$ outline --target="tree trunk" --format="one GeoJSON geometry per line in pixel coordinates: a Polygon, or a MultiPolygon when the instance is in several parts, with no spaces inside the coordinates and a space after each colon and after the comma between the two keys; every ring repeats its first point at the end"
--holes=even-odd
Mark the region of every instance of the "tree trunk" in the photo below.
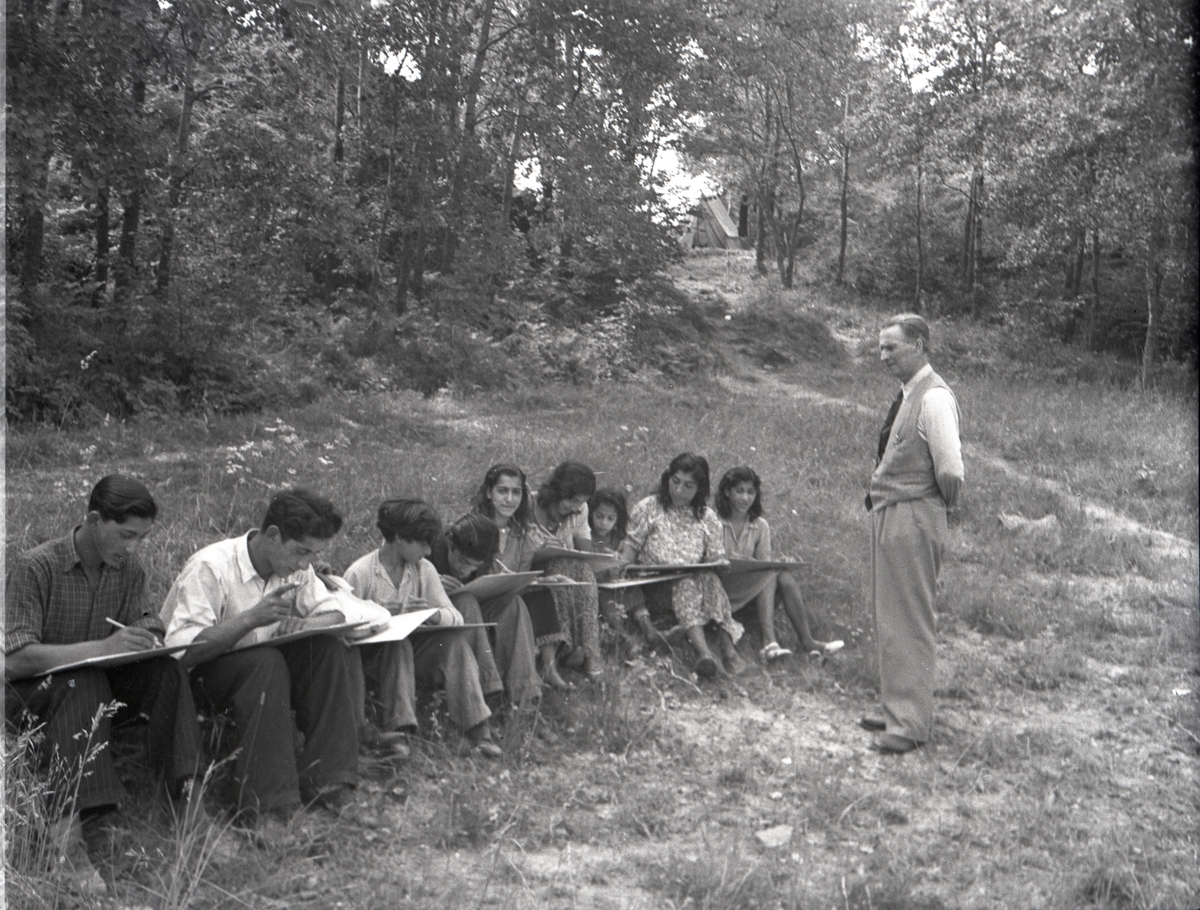
{"type": "Polygon", "coordinates": [[[520,98],[517,112],[514,119],[513,133],[505,163],[505,176],[497,237],[502,242],[510,229],[511,219],[511,211],[515,177],[515,166],[520,154],[521,140],[524,127],[524,119],[526,103],[523,92],[520,98]]]}
{"type": "MultiPolygon", "coordinates": [[[[141,184],[144,176],[139,167],[135,174],[133,187],[124,200],[121,228],[116,261],[113,270],[113,306],[123,304],[128,298],[136,270],[136,241],[140,218],[141,184]]],[[[135,111],[140,118],[145,98],[145,73],[137,72],[134,76],[131,90],[132,100],[135,111]]]]}
{"type": "Polygon", "coordinates": [[[136,270],[136,242],[140,218],[140,189],[135,189],[130,195],[124,206],[116,263],[114,269],[114,286],[113,301],[114,305],[123,304],[128,298],[136,270]]]}
{"type": "Polygon", "coordinates": [[[761,275],[767,275],[766,261],[768,232],[767,228],[766,201],[760,198],[758,208],[756,227],[756,248],[755,265],[757,273],[761,275]]]}
{"type": "Polygon", "coordinates": [[[43,266],[45,223],[44,204],[48,188],[48,179],[51,148],[48,142],[42,147],[30,142],[10,142],[8,147],[10,167],[15,164],[9,174],[16,170],[17,200],[18,215],[14,248],[17,254],[16,273],[23,288],[28,291],[39,285],[43,266]]]}
{"type": "Polygon", "coordinates": [[[842,166],[840,204],[840,228],[838,266],[836,285],[843,286],[848,230],[848,194],[850,149],[847,132],[849,93],[844,97],[844,106],[842,130],[842,166]]]}
{"type": "Polygon", "coordinates": [[[193,58],[191,52],[185,52],[183,95],[175,146],[171,157],[168,190],[168,207],[164,214],[159,259],[156,275],[156,297],[162,302],[167,301],[170,286],[176,213],[181,201],[183,184],[185,178],[186,152],[190,128],[190,119],[195,96],[193,81],[193,58]]]}
{"type": "Polygon", "coordinates": [[[367,44],[365,38],[360,42],[358,66],[358,77],[356,91],[356,124],[358,143],[358,160],[361,164],[364,158],[366,135],[366,103],[364,85],[368,71],[367,44]]]}
{"type": "Polygon", "coordinates": [[[341,163],[344,159],[344,140],[343,136],[344,122],[345,92],[345,83],[343,74],[339,66],[336,82],[335,95],[335,137],[333,158],[335,163],[341,163]]]}
{"type": "Polygon", "coordinates": [[[414,234],[412,252],[412,271],[410,287],[414,297],[419,301],[424,300],[424,284],[425,252],[427,240],[425,227],[419,224],[414,234]]]}
{"type": "Polygon", "coordinates": [[[1064,293],[1064,299],[1073,300],[1078,298],[1080,292],[1086,251],[1086,231],[1082,228],[1078,228],[1072,233],[1071,246],[1068,255],[1064,293]]]}
{"type": "Polygon", "coordinates": [[[1085,314],[1082,343],[1085,350],[1092,350],[1094,342],[1094,335],[1096,319],[1099,308],[1099,293],[1100,285],[1099,281],[1100,249],[1097,229],[1092,229],[1092,294],[1087,302],[1085,314]]]}
{"type": "Polygon", "coordinates": [[[982,236],[984,193],[984,176],[981,168],[977,178],[977,185],[975,193],[976,203],[974,209],[974,236],[972,244],[972,274],[970,284],[972,289],[971,312],[973,318],[978,318],[980,310],[982,284],[981,277],[981,264],[982,236]]]}
{"type": "Polygon", "coordinates": [[[95,230],[95,264],[94,275],[95,281],[91,298],[91,305],[95,308],[100,308],[106,295],[108,279],[108,261],[110,245],[109,227],[109,200],[110,192],[106,178],[101,184],[97,192],[95,230]]]}
{"type": "Polygon", "coordinates": [[[913,311],[920,314],[923,309],[923,286],[924,264],[923,231],[923,163],[918,159],[916,171],[916,236],[917,258],[916,283],[913,304],[913,311]]]}
{"type": "Polygon", "coordinates": [[[443,271],[452,271],[456,254],[460,223],[462,219],[463,199],[468,175],[477,157],[476,137],[478,96],[482,83],[483,71],[490,40],[490,32],[495,0],[486,0],[481,12],[480,31],[466,88],[464,103],[463,129],[460,138],[459,151],[451,180],[449,209],[450,221],[445,232],[442,254],[443,271]]]}
{"type": "Polygon", "coordinates": [[[982,234],[982,212],[984,179],[982,167],[976,164],[973,170],[970,184],[967,215],[964,225],[963,256],[963,277],[967,293],[970,298],[970,311],[972,316],[978,316],[980,297],[979,263],[982,234]]]}
{"type": "Polygon", "coordinates": [[[1147,387],[1154,373],[1158,357],[1158,343],[1159,329],[1163,316],[1163,307],[1161,290],[1163,278],[1161,261],[1158,254],[1159,235],[1153,234],[1145,265],[1145,278],[1147,305],[1147,327],[1142,354],[1142,386],[1147,387]]]}

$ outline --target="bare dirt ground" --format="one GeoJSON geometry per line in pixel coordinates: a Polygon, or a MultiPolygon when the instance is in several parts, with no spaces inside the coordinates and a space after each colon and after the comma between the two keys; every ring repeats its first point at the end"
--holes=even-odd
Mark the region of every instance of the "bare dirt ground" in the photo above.
{"type": "MultiPolygon", "coordinates": [[[[510,743],[523,756],[516,770],[480,769],[452,780],[427,756],[414,759],[407,802],[384,813],[384,837],[397,837],[396,866],[382,865],[371,895],[419,906],[532,908],[789,907],[1037,908],[1094,907],[1192,908],[1200,905],[1197,815],[1196,662],[1179,641],[1194,641],[1196,547],[1088,501],[1084,512],[1097,526],[1141,534],[1161,567],[1154,577],[1028,576],[1027,590],[1053,590],[1065,605],[1091,605],[1102,619],[1085,649],[1052,625],[1036,636],[1015,640],[948,621],[939,644],[936,735],[933,745],[903,758],[876,755],[855,719],[873,706],[868,683],[802,656],[755,669],[733,686],[699,689],[671,662],[634,657],[585,704],[576,693],[545,705],[550,716],[588,715],[609,741],[596,745],[571,727],[548,742],[536,734],[510,743]]],[[[734,394],[774,395],[782,408],[794,403],[871,410],[797,385],[782,371],[766,374],[731,350],[725,386],[734,394]]],[[[720,295],[733,310],[756,293],[744,263],[714,258],[689,264],[676,283],[696,295],[720,295]]],[[[969,585],[972,542],[956,530],[948,544],[946,586],[969,585]]],[[[990,452],[967,448],[970,471],[1018,471],[990,452]]],[[[311,906],[342,906],[313,891],[311,906]]],[[[847,334],[841,339],[853,355],[862,339],[847,334]]]]}

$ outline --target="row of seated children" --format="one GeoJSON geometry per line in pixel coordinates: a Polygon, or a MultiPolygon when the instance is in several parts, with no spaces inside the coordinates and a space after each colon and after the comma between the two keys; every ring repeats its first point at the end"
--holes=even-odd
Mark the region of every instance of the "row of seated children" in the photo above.
{"type": "MultiPolygon", "coordinates": [[[[674,459],[661,479],[659,492],[636,503],[632,524],[623,492],[611,488],[597,490],[588,503],[593,548],[623,556],[630,561],[676,563],[719,561],[721,557],[771,561],[773,557],[769,524],[763,515],[761,479],[753,469],[742,465],[724,473],[714,497],[721,541],[719,549],[708,542],[716,534],[711,510],[707,506],[709,485],[707,461],[701,456],[685,453],[674,459]]],[[[782,605],[803,650],[820,656],[838,651],[844,643],[820,641],[813,637],[803,595],[793,572],[785,568],[717,574],[729,604],[729,617],[753,601],[764,643],[759,654],[768,662],[793,654],[778,643],[775,627],[776,606],[782,605]]],[[[687,628],[697,629],[699,622],[687,622],[711,614],[716,621],[718,642],[732,669],[740,667],[732,643],[734,626],[727,622],[713,580],[701,575],[689,584],[676,583],[671,590],[672,605],[678,605],[677,616],[687,628]],[[717,602],[707,610],[694,604],[705,600],[717,602]]],[[[625,588],[601,596],[601,613],[611,626],[620,629],[626,616],[633,621],[649,646],[663,654],[670,646],[651,620],[640,588],[625,588]]],[[[696,630],[688,636],[701,657],[696,666],[701,675],[711,675],[719,670],[696,630]]],[[[615,576],[620,570],[607,570],[605,579],[615,576]]]]}
{"type": "MultiPolygon", "coordinates": [[[[6,573],[5,634],[6,721],[15,728],[43,725],[41,759],[62,810],[47,835],[59,844],[67,882],[77,891],[98,895],[108,887],[89,859],[82,829],[118,808],[125,795],[108,746],[114,724],[141,717],[147,721],[147,758],[177,807],[176,818],[193,821],[204,809],[198,784],[209,765],[198,723],[197,706],[233,716],[236,824],[259,842],[284,838],[289,819],[304,805],[341,815],[353,811],[361,738],[400,748],[395,736],[415,727],[415,680],[424,677],[447,687],[449,714],[464,734],[467,749],[492,759],[501,753],[489,734],[489,696],[498,696],[508,680],[510,697],[527,701],[540,686],[531,652],[524,657],[492,649],[482,628],[358,648],[333,635],[279,636],[352,622],[382,628],[394,609],[431,608],[430,625],[463,625],[464,615],[447,597],[437,571],[425,558],[434,549],[460,569],[492,558],[499,539],[493,523],[473,521],[481,539],[445,534],[431,506],[414,500],[388,500],[378,510],[382,546],[351,565],[344,580],[322,573],[321,553],[342,526],[342,518],[328,499],[298,488],[274,495],[258,528],[203,548],[188,559],[159,610],[151,606],[136,551],[154,526],[159,508],[144,484],[112,474],[93,487],[83,521],[66,535],[37,546],[11,562],[6,573]],[[376,729],[364,719],[364,690],[367,679],[376,681],[387,729],[376,729]],[[141,659],[127,662],[123,655],[154,651],[141,659]]],[[[527,626],[501,619],[498,628],[512,640],[533,641],[527,626]]],[[[473,621],[482,622],[479,605],[464,598],[460,603],[473,621]]]]}
{"type": "MultiPolygon", "coordinates": [[[[258,529],[204,547],[187,561],[158,612],[149,607],[136,549],[153,527],[158,508],[143,484],[117,475],[106,476],[92,491],[84,521],[65,537],[42,545],[16,559],[6,576],[7,717],[47,723],[46,756],[57,752],[70,768],[81,760],[78,733],[102,705],[117,699],[149,719],[150,757],[176,799],[187,799],[206,764],[196,723],[196,704],[232,715],[236,732],[237,822],[270,835],[302,805],[317,805],[339,814],[352,807],[359,745],[404,753],[406,734],[415,728],[415,686],[420,681],[446,686],[449,716],[464,734],[466,749],[492,759],[501,753],[486,722],[504,700],[517,709],[537,699],[543,684],[565,686],[555,666],[558,652],[590,678],[598,675],[596,581],[582,559],[550,560],[551,578],[575,583],[481,603],[459,588],[480,573],[530,568],[534,552],[547,543],[612,550],[629,562],[711,562],[727,554],[769,558],[769,532],[761,516],[760,481],[746,468],[728,474],[717,495],[722,532],[708,509],[708,472],[704,458],[684,453],[664,473],[658,494],[638,502],[627,521],[621,494],[596,490],[594,472],[579,463],[561,464],[533,497],[519,469],[499,464],[487,473],[472,511],[443,531],[433,507],[419,500],[387,500],[376,517],[383,544],[348,567],[343,578],[331,576],[319,556],[343,523],[329,500],[299,488],[275,494],[258,529]],[[394,612],[428,608],[430,625],[472,628],[357,648],[324,634],[256,648],[279,634],[353,621],[379,629],[394,612]],[[83,666],[46,676],[49,668],[162,645],[190,647],[179,654],[112,666],[83,666]],[[375,695],[377,723],[366,712],[368,690],[375,695]],[[295,725],[304,745],[293,751],[295,725]]],[[[670,605],[698,653],[697,672],[704,677],[720,671],[707,648],[702,627],[714,620],[726,671],[737,672],[735,607],[757,599],[769,660],[783,655],[770,625],[777,592],[805,647],[827,648],[809,636],[798,586],[788,573],[773,572],[728,594],[714,573],[700,572],[670,583],[670,605]]],[[[120,802],[121,787],[103,750],[64,814],[68,859],[82,888],[104,889],[77,836],[80,818],[101,814],[120,802]]],[[[652,645],[666,644],[644,610],[635,605],[630,614],[652,645]]],[[[605,617],[619,625],[623,612],[608,600],[605,617]]],[[[106,742],[111,727],[103,721],[94,738],[106,742]]]]}

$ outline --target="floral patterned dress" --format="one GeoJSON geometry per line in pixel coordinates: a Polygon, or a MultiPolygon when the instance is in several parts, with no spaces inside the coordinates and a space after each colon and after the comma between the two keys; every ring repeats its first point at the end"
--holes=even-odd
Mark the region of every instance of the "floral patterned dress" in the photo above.
{"type": "MultiPolygon", "coordinates": [[[[600,658],[599,635],[599,602],[595,576],[587,560],[564,557],[550,560],[545,567],[547,574],[564,576],[582,585],[551,588],[550,592],[557,612],[558,620],[568,651],[581,650],[596,661],[600,658]]],[[[576,549],[574,541],[575,536],[587,537],[589,533],[587,508],[585,505],[582,512],[572,516],[552,530],[534,519],[529,530],[529,537],[535,549],[547,545],[576,549]]]]}
{"type": "MultiPolygon", "coordinates": [[[[706,508],[703,518],[697,521],[691,509],[664,508],[656,495],[637,502],[632,511],[626,540],[637,552],[637,562],[641,564],[685,564],[717,561],[724,557],[723,530],[714,511],[706,508]]],[[[686,627],[701,626],[712,620],[726,630],[736,644],[744,630],[732,616],[730,601],[716,572],[705,570],[691,573],[688,577],[671,582],[671,605],[679,622],[686,627]]]]}

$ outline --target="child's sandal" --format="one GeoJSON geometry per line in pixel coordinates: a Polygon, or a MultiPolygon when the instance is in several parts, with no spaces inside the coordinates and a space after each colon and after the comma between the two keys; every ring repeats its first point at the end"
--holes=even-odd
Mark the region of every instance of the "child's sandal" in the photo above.
{"type": "Polygon", "coordinates": [[[779,645],[776,641],[771,641],[760,650],[760,655],[766,663],[785,657],[791,656],[794,652],[779,645]]]}

